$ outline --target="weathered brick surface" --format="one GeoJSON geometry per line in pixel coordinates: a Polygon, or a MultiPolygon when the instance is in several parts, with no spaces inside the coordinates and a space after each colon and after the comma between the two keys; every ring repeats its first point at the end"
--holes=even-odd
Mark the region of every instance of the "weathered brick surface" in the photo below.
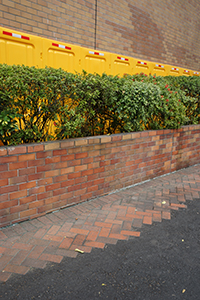
{"type": "MultiPolygon", "coordinates": [[[[97,49],[117,53],[151,61],[166,63],[182,67],[196,70],[200,70],[200,58],[199,49],[200,45],[199,32],[199,20],[200,4],[199,0],[170,0],[166,1],[144,0],[137,1],[97,0],[97,16],[96,43],[97,49]]],[[[95,48],[95,0],[89,0],[59,1],[49,0],[28,1],[22,0],[3,0],[1,3],[0,25],[9,28],[36,35],[83,46],[91,48],[95,48]]]]}
{"type": "MultiPolygon", "coordinates": [[[[53,211],[59,208],[82,202],[108,193],[117,189],[123,188],[173,171],[199,163],[200,159],[200,141],[199,137],[200,125],[185,126],[177,130],[168,130],[152,131],[137,133],[112,135],[108,137],[102,136],[98,137],[82,138],[66,141],[44,143],[33,145],[10,147],[4,147],[5,156],[1,156],[0,180],[1,184],[0,191],[0,227],[28,219],[33,219],[45,213],[53,211]],[[32,164],[30,168],[25,159],[32,164]],[[84,146],[90,144],[89,148],[84,146]],[[4,171],[4,166],[8,168],[4,171]],[[95,150],[97,145],[99,149],[95,150]]],[[[130,207],[125,215],[122,211],[118,216],[118,221],[130,220],[134,215],[135,219],[141,219],[146,224],[151,224],[152,218],[159,221],[161,217],[151,213],[140,216],[140,211],[136,212],[130,207]]],[[[104,224],[105,229],[110,227],[115,214],[114,210],[107,218],[108,222],[104,224]]],[[[177,209],[178,202],[174,201],[171,209],[177,209]]],[[[78,227],[75,233],[85,234],[78,227]]],[[[101,232],[100,236],[108,235],[106,230],[101,232]]],[[[97,227],[101,222],[96,220],[97,227]]],[[[40,219],[45,221],[44,216],[40,219]]],[[[167,214],[162,215],[167,218],[167,214]]]]}

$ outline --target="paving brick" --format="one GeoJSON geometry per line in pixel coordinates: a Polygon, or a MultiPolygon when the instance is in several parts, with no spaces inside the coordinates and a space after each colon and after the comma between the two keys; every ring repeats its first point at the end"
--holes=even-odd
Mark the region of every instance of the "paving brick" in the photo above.
{"type": "Polygon", "coordinates": [[[13,228],[16,233],[18,234],[22,234],[27,232],[26,229],[21,226],[20,227],[20,223],[18,226],[16,226],[13,228]]]}
{"type": "Polygon", "coordinates": [[[59,225],[53,225],[56,226],[62,226],[64,222],[63,221],[62,219],[55,215],[57,214],[53,213],[52,214],[48,214],[48,218],[54,223],[59,225]]]}
{"type": "Polygon", "coordinates": [[[73,223],[65,222],[61,228],[60,227],[60,231],[64,232],[65,231],[69,231],[70,229],[73,225],[73,223]]]}
{"type": "Polygon", "coordinates": [[[122,230],[121,233],[123,235],[133,236],[138,237],[140,236],[140,232],[134,231],[122,230]]]}
{"type": "Polygon", "coordinates": [[[37,219],[34,219],[29,221],[31,225],[36,226],[34,227],[39,228],[43,226],[43,223],[41,222],[37,219]]]}
{"type": "Polygon", "coordinates": [[[128,207],[127,212],[127,214],[135,214],[135,212],[136,208],[134,207],[128,207]]]}
{"type": "Polygon", "coordinates": [[[40,260],[49,261],[57,263],[60,263],[62,261],[63,257],[64,256],[58,255],[54,255],[46,253],[43,253],[39,258],[40,260]]]}
{"type": "Polygon", "coordinates": [[[63,248],[68,249],[71,245],[73,241],[73,238],[65,238],[60,245],[59,248],[63,248]]]}
{"type": "Polygon", "coordinates": [[[87,235],[89,232],[89,230],[85,230],[77,228],[72,228],[71,227],[70,232],[73,232],[79,234],[87,235]]]}
{"type": "MultiPolygon", "coordinates": [[[[121,216],[117,217],[117,219],[123,221],[127,221],[132,222],[133,220],[133,216],[131,215],[123,217],[121,216]],[[130,216],[130,217],[129,218],[129,216],[130,216]]],[[[138,217],[141,219],[141,216],[138,217]]]]}
{"type": "Polygon", "coordinates": [[[136,211],[135,213],[136,215],[147,216],[151,217],[152,215],[152,213],[140,211],[136,211]]]}
{"type": "Polygon", "coordinates": [[[86,230],[99,232],[100,228],[98,226],[88,225],[84,225],[88,222],[84,222],[86,223],[82,226],[82,229],[86,229],[86,230]]]}
{"type": "Polygon", "coordinates": [[[161,222],[162,220],[161,213],[153,213],[153,217],[152,218],[153,222],[161,222]]]}
{"type": "Polygon", "coordinates": [[[44,224],[47,225],[53,225],[53,223],[50,219],[49,220],[47,216],[41,216],[43,217],[39,217],[38,220],[44,224]]]}
{"type": "Polygon", "coordinates": [[[23,222],[20,224],[22,228],[23,227],[25,230],[29,231],[33,231],[33,232],[37,230],[37,228],[29,222],[25,221],[27,222],[23,222]]]}
{"type": "Polygon", "coordinates": [[[5,253],[3,252],[7,251],[7,248],[3,247],[0,247],[0,254],[5,253]]]}
{"type": "Polygon", "coordinates": [[[145,215],[143,219],[143,224],[146,224],[151,225],[152,223],[152,216],[149,216],[145,215]]]}
{"type": "Polygon", "coordinates": [[[117,224],[116,224],[112,226],[111,231],[112,234],[116,234],[120,233],[121,229],[122,226],[117,224]]]}
{"type": "Polygon", "coordinates": [[[112,233],[109,235],[109,239],[110,238],[121,240],[127,240],[128,238],[128,237],[121,234],[116,234],[118,233],[114,234],[116,233],[112,233]]]}
{"type": "Polygon", "coordinates": [[[42,269],[46,267],[47,262],[45,261],[39,260],[32,258],[29,257],[27,258],[22,262],[22,266],[30,267],[41,268],[42,268],[42,269]]]}
{"type": "MultiPolygon", "coordinates": [[[[132,219],[133,220],[135,218],[139,219],[143,219],[143,214],[137,215],[139,214],[135,214],[129,215],[131,214],[126,214],[127,221],[128,219],[132,219]]],[[[122,219],[122,218],[121,217],[121,219],[122,219]]]]}
{"type": "Polygon", "coordinates": [[[127,212],[124,208],[123,210],[119,210],[117,214],[117,217],[125,217],[125,216],[127,212]]]}
{"type": "Polygon", "coordinates": [[[99,236],[96,241],[97,242],[98,242],[106,244],[114,244],[115,245],[117,243],[118,239],[106,237],[101,237],[99,236]]]}
{"type": "Polygon", "coordinates": [[[33,250],[32,250],[28,256],[28,257],[33,259],[37,259],[46,248],[45,246],[40,246],[36,245],[33,250]]]}
{"type": "Polygon", "coordinates": [[[95,241],[98,236],[99,232],[95,231],[93,231],[91,230],[88,235],[86,239],[90,241],[95,241]]]}
{"type": "Polygon", "coordinates": [[[20,237],[18,236],[14,237],[4,240],[6,241],[1,241],[1,247],[5,247],[9,248],[12,247],[15,242],[19,240],[20,237]]]}
{"type": "Polygon", "coordinates": [[[27,250],[20,250],[14,257],[10,262],[10,264],[15,265],[20,265],[22,263],[29,253],[29,251],[27,250]]]}
{"type": "Polygon", "coordinates": [[[3,231],[0,231],[0,240],[8,239],[7,238],[8,236],[3,233],[3,231]]]}
{"type": "Polygon", "coordinates": [[[172,207],[183,208],[187,208],[187,205],[182,204],[178,204],[172,203],[171,204],[172,207]]]}
{"type": "Polygon", "coordinates": [[[63,236],[61,237],[67,238],[65,237],[74,238],[76,235],[76,233],[67,232],[63,232],[59,231],[56,235],[59,236],[63,236]]]}
{"type": "Polygon", "coordinates": [[[131,230],[132,226],[132,222],[124,221],[122,227],[123,230],[131,230]]]}
{"type": "Polygon", "coordinates": [[[16,233],[13,228],[7,228],[3,229],[3,234],[9,238],[12,237],[16,237],[16,233]]]}
{"type": "Polygon", "coordinates": [[[33,237],[34,233],[35,232],[26,232],[25,234],[21,235],[19,239],[18,240],[19,243],[23,243],[27,244],[29,240],[33,237]]]}
{"type": "Polygon", "coordinates": [[[15,243],[13,246],[13,248],[24,250],[29,250],[30,251],[33,247],[33,245],[26,244],[22,243],[15,243]]]}
{"type": "Polygon", "coordinates": [[[6,252],[3,254],[14,257],[20,250],[19,249],[7,248],[6,252]]]}
{"type": "Polygon", "coordinates": [[[48,240],[58,242],[60,242],[64,239],[62,238],[64,237],[60,236],[49,235],[48,234],[43,237],[44,240],[48,240]]]}
{"type": "Polygon", "coordinates": [[[105,219],[104,223],[105,221],[105,223],[118,224],[120,225],[124,222],[121,220],[116,220],[108,219],[109,218],[105,219]]]}
{"type": "Polygon", "coordinates": [[[6,272],[10,272],[14,273],[21,274],[25,275],[29,270],[30,268],[25,266],[21,266],[9,264],[4,268],[5,273],[6,272]]]}
{"type": "Polygon", "coordinates": [[[7,272],[3,271],[5,272],[0,272],[0,281],[5,282],[9,279],[12,274],[12,273],[7,272]]]}
{"type": "Polygon", "coordinates": [[[171,219],[171,215],[170,212],[167,212],[163,211],[162,214],[162,218],[165,219],[171,219]]]}
{"type": "Polygon", "coordinates": [[[29,240],[29,244],[36,246],[36,245],[41,246],[48,246],[50,242],[49,240],[44,240],[35,238],[31,238],[33,239],[29,240]]]}
{"type": "Polygon", "coordinates": [[[96,222],[95,221],[95,226],[103,227],[110,228],[112,227],[112,224],[110,223],[96,222]]]}
{"type": "Polygon", "coordinates": [[[108,236],[110,232],[110,228],[102,228],[99,234],[99,237],[108,237],[108,236]]]}
{"type": "Polygon", "coordinates": [[[92,249],[92,247],[90,246],[86,246],[80,245],[82,246],[74,244],[70,247],[71,252],[72,251],[75,251],[75,249],[78,249],[87,253],[90,253],[92,249]]]}
{"type": "Polygon", "coordinates": [[[47,230],[43,228],[41,228],[34,234],[34,238],[42,238],[47,232],[47,230]]]}
{"type": "Polygon", "coordinates": [[[86,241],[85,244],[85,246],[89,246],[97,248],[99,248],[103,249],[105,246],[105,244],[100,242],[88,241],[86,241]]]}
{"type": "Polygon", "coordinates": [[[60,248],[56,250],[56,254],[59,255],[73,258],[77,258],[75,257],[79,254],[76,252],[71,250],[61,249],[60,248]]]}
{"type": "Polygon", "coordinates": [[[85,235],[78,234],[73,241],[73,244],[79,245],[83,245],[84,241],[85,241],[86,237],[85,235]]]}
{"type": "Polygon", "coordinates": [[[0,257],[0,271],[3,270],[4,267],[9,263],[12,258],[11,256],[3,255],[0,257]]]}

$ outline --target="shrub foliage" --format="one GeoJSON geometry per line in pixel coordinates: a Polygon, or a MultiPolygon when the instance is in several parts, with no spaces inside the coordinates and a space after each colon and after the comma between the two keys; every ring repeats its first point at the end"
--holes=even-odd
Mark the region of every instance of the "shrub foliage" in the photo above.
{"type": "Polygon", "coordinates": [[[197,124],[200,120],[200,77],[175,77],[169,76],[165,77],[147,76],[143,73],[134,75],[125,75],[121,78],[117,76],[90,74],[83,71],[82,74],[72,74],[59,69],[48,68],[38,69],[34,67],[16,66],[10,66],[3,64],[0,68],[0,139],[4,145],[12,145],[53,140],[66,138],[90,136],[145,130],[178,128],[183,125],[190,124],[197,124]]]}

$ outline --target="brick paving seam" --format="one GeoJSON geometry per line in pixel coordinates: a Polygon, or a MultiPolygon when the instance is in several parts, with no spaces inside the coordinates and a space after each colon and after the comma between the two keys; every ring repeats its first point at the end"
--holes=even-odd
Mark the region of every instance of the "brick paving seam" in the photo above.
{"type": "Polygon", "coordinates": [[[93,248],[98,248],[103,249],[106,244],[116,244],[118,240],[126,240],[140,236],[140,230],[143,225],[152,225],[153,222],[160,222],[164,219],[171,220],[171,210],[187,209],[186,201],[200,198],[200,165],[196,165],[185,169],[162,176],[146,182],[123,189],[102,197],[51,213],[33,220],[20,223],[0,230],[0,281],[7,281],[13,273],[25,275],[31,268],[45,268],[48,262],[60,263],[64,257],[70,257],[75,258],[79,254],[75,250],[77,248],[87,253],[91,252],[93,248]]]}

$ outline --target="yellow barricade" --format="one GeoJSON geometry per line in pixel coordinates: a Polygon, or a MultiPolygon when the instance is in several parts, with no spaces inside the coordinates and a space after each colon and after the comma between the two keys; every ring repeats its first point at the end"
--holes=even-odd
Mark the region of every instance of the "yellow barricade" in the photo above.
{"type": "Polygon", "coordinates": [[[22,34],[17,31],[0,27],[0,63],[5,63],[9,65],[23,65],[31,67],[32,66],[42,67],[42,62],[40,58],[40,54],[42,53],[42,38],[28,34],[22,34]]]}
{"type": "Polygon", "coordinates": [[[200,73],[195,71],[185,69],[173,66],[155,63],[141,60],[116,54],[86,48],[52,40],[28,34],[23,33],[10,29],[0,27],[0,63],[5,63],[9,65],[18,64],[20,65],[33,66],[40,68],[44,68],[46,65],[54,68],[61,68],[69,72],[82,72],[83,69],[89,73],[96,73],[101,74],[103,73],[123,76],[125,73],[130,74],[135,74],[140,73],[164,76],[168,75],[177,76],[181,75],[190,76],[200,76],[200,73]]]}
{"type": "Polygon", "coordinates": [[[84,70],[89,73],[97,73],[101,75],[102,73],[111,74],[111,62],[110,53],[100,51],[92,49],[85,48],[81,47],[81,54],[80,52],[81,58],[81,64],[82,70],[84,70]]]}
{"type": "Polygon", "coordinates": [[[158,76],[166,76],[167,74],[167,66],[163,64],[153,63],[151,63],[152,68],[151,69],[151,74],[154,75],[156,74],[158,76]]]}
{"type": "Polygon", "coordinates": [[[192,76],[200,76],[200,72],[192,71],[192,76]]]}
{"type": "Polygon", "coordinates": [[[191,71],[187,69],[183,69],[182,67],[182,75],[189,76],[191,76],[191,71]]]}
{"type": "Polygon", "coordinates": [[[122,77],[125,74],[133,74],[134,64],[134,59],[130,57],[122,56],[120,56],[116,54],[110,54],[111,58],[111,69],[110,74],[113,75],[118,75],[122,77]]]}
{"type": "Polygon", "coordinates": [[[75,46],[67,43],[49,40],[50,39],[43,39],[43,48],[42,63],[42,67],[52,67],[57,69],[61,68],[68,72],[75,73],[75,72],[79,72],[81,71],[80,56],[80,48],[79,46],[75,46]]]}
{"type": "Polygon", "coordinates": [[[151,74],[151,67],[152,67],[150,62],[146,61],[138,60],[139,59],[134,59],[134,61],[133,74],[137,74],[138,72],[138,74],[143,73],[148,75],[151,74]]]}
{"type": "Polygon", "coordinates": [[[178,67],[171,66],[167,66],[166,70],[167,68],[167,75],[176,76],[181,76],[182,74],[182,69],[178,67]]]}

